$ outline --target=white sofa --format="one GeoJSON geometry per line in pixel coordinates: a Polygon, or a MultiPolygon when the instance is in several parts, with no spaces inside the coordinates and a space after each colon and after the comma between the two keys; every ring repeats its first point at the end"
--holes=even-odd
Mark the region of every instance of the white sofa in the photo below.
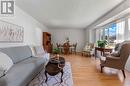
{"type": "Polygon", "coordinates": [[[0,78],[0,86],[25,86],[40,72],[44,67],[47,62],[47,58],[46,57],[50,58],[49,57],[49,54],[45,54],[45,56],[43,55],[40,57],[35,57],[32,53],[31,48],[28,46],[20,46],[18,47],[2,48],[1,47],[0,52],[2,52],[6,54],[12,59],[13,63],[13,65],[5,75],[0,78]]]}

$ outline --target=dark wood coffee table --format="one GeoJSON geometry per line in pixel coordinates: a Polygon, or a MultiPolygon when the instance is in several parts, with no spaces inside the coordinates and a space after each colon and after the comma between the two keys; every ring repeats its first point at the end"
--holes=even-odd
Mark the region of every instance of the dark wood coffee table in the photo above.
{"type": "Polygon", "coordinates": [[[59,60],[53,59],[55,58],[50,59],[50,60],[46,66],[45,69],[45,74],[46,78],[45,82],[47,82],[48,79],[47,74],[47,73],[52,76],[54,76],[58,74],[60,71],[61,73],[61,82],[63,82],[62,78],[63,76],[63,69],[65,65],[65,59],[63,57],[59,57],[59,60]]]}

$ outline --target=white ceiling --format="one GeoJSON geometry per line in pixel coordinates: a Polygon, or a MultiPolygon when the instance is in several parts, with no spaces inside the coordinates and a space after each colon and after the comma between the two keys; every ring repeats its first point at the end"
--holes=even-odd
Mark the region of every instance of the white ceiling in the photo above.
{"type": "Polygon", "coordinates": [[[20,7],[22,9],[28,13],[43,24],[47,26],[49,28],[84,28],[91,24],[93,22],[100,17],[110,10],[122,1],[124,0],[16,0],[16,5],[20,7]]]}

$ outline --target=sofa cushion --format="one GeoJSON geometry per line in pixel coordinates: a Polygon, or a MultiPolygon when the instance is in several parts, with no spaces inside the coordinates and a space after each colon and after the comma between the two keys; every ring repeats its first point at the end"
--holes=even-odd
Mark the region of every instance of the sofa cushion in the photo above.
{"type": "Polygon", "coordinates": [[[10,58],[11,56],[11,58],[14,64],[15,63],[16,63],[23,60],[32,56],[32,54],[31,50],[29,46],[19,46],[17,47],[13,47],[5,48],[1,48],[0,51],[7,54],[10,58]]]}
{"type": "Polygon", "coordinates": [[[0,53],[0,77],[1,77],[6,74],[9,69],[13,66],[13,63],[10,57],[7,55],[1,52],[0,53]]]}
{"type": "Polygon", "coordinates": [[[33,57],[29,58],[25,60],[15,64],[14,65],[8,72],[4,77],[0,78],[0,86],[26,86],[37,74],[41,71],[44,66],[45,61],[44,58],[40,58],[33,57]]]}

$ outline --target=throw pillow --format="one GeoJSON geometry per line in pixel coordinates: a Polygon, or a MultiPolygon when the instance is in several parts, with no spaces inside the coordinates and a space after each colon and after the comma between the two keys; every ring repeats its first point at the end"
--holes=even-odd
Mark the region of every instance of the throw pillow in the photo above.
{"type": "Polygon", "coordinates": [[[122,47],[122,45],[129,43],[130,43],[130,41],[125,41],[121,43],[119,43],[117,50],[116,54],[117,52],[117,56],[120,55],[120,51],[122,47]]]}
{"type": "Polygon", "coordinates": [[[32,52],[32,56],[37,57],[43,57],[44,53],[45,55],[46,53],[43,48],[42,46],[30,46],[32,52]]]}
{"type": "Polygon", "coordinates": [[[42,55],[46,53],[43,48],[42,46],[36,46],[34,48],[37,56],[38,55],[42,55]]]}
{"type": "Polygon", "coordinates": [[[114,51],[118,51],[121,43],[117,43],[115,46],[114,51]]]}
{"type": "Polygon", "coordinates": [[[1,77],[6,74],[9,69],[13,66],[13,62],[11,58],[7,55],[1,52],[0,53],[0,77],[1,77]]]}
{"type": "Polygon", "coordinates": [[[119,57],[120,55],[121,54],[117,51],[113,52],[110,54],[115,57],[119,57]]]}

